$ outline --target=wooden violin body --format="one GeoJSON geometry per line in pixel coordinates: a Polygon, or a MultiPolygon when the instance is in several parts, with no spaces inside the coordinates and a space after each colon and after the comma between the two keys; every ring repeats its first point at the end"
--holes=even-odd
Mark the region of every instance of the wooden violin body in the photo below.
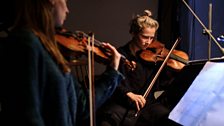
{"type": "MultiPolygon", "coordinates": [[[[61,28],[56,30],[57,31],[55,37],[56,41],[61,45],[64,50],[65,48],[65,51],[62,51],[66,54],[64,55],[71,55],[77,57],[78,57],[82,55],[87,55],[88,49],[87,45],[88,41],[87,38],[79,34],[73,33],[65,29],[61,28]],[[68,50],[70,52],[67,54],[68,50]]],[[[109,55],[103,52],[99,47],[95,45],[93,48],[94,53],[97,59],[97,61],[102,62],[109,62],[109,55]]]]}
{"type": "MultiPolygon", "coordinates": [[[[139,56],[144,60],[148,62],[152,62],[156,63],[160,61],[163,61],[164,59],[167,55],[169,51],[170,50],[166,49],[164,44],[160,43],[160,42],[155,40],[152,44],[151,43],[147,49],[142,51],[139,56]]],[[[178,71],[182,69],[186,64],[188,64],[189,57],[188,56],[185,52],[178,50],[174,49],[171,54],[170,57],[167,62],[167,66],[168,66],[178,71]]]]}

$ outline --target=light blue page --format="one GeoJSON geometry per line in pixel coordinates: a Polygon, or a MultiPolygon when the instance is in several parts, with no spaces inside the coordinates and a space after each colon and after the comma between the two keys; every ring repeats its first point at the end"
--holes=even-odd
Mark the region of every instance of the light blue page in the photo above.
{"type": "Polygon", "coordinates": [[[170,119],[181,124],[185,126],[224,126],[224,63],[207,62],[185,94],[180,101],[176,106],[171,112],[169,116],[169,120],[170,119]]]}

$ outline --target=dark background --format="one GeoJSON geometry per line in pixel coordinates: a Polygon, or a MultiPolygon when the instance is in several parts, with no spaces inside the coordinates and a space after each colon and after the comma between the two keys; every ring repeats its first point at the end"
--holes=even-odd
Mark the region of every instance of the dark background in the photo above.
{"type": "MultiPolygon", "coordinates": [[[[106,0],[70,0],[68,5],[70,9],[70,13],[65,24],[66,27],[71,30],[80,30],[86,32],[93,32],[95,35],[95,39],[102,41],[108,42],[117,47],[124,45],[125,43],[129,41],[131,36],[128,32],[129,28],[129,22],[133,15],[140,14],[146,9],[151,10],[155,19],[159,21],[160,25],[157,38],[160,42],[164,43],[169,50],[174,43],[177,37],[181,37],[182,39],[180,43],[176,48],[177,49],[186,52],[189,56],[190,60],[195,60],[208,59],[208,35],[202,34],[203,28],[195,18],[183,2],[182,0],[116,0],[110,1],[106,0]]],[[[186,0],[188,4],[199,18],[204,25],[208,28],[208,13],[209,3],[213,4],[212,5],[212,35],[216,38],[220,35],[224,33],[224,25],[223,27],[224,19],[224,11],[223,4],[224,6],[224,1],[220,0],[186,0]]],[[[211,43],[211,58],[220,58],[223,54],[213,40],[211,43]]],[[[96,73],[100,73],[103,69],[100,69],[105,67],[100,64],[96,63],[96,73]]],[[[218,43],[222,46],[223,46],[223,43],[218,43]]]]}
{"type": "MultiPolygon", "coordinates": [[[[68,5],[70,12],[65,23],[65,27],[69,30],[74,31],[79,30],[83,31],[87,33],[92,32],[94,33],[96,39],[100,41],[108,42],[117,47],[121,46],[128,42],[131,38],[130,34],[128,33],[129,29],[129,22],[133,16],[137,14],[141,14],[145,9],[151,10],[155,19],[159,21],[160,25],[157,38],[160,42],[164,43],[169,50],[175,41],[177,37],[181,37],[182,39],[176,49],[186,52],[189,56],[190,60],[197,60],[208,59],[208,35],[202,34],[203,28],[197,19],[196,19],[183,2],[182,0],[109,0],[68,0],[68,5]]],[[[214,38],[217,38],[219,35],[224,34],[224,6],[223,8],[224,2],[223,0],[185,0],[191,8],[199,18],[204,25],[208,28],[208,13],[209,3],[213,4],[212,5],[212,34],[214,38]]],[[[1,1],[0,8],[0,24],[6,20],[10,19],[11,13],[10,12],[13,7],[10,3],[11,1],[1,1]]],[[[217,45],[213,40],[211,43],[211,58],[219,58],[223,55],[217,45]]],[[[103,72],[105,65],[97,63],[95,65],[95,71],[97,74],[103,72]]],[[[218,42],[223,48],[224,43],[218,42]]]]}
{"type": "MultiPolygon", "coordinates": [[[[95,36],[95,39],[100,40],[98,41],[108,42],[117,47],[121,46],[128,42],[131,38],[129,31],[129,23],[132,17],[138,14],[142,14],[146,8],[147,9],[151,10],[154,17],[157,18],[158,0],[68,0],[68,7],[70,8],[70,12],[65,23],[65,27],[73,31],[78,30],[84,31],[85,33],[93,32],[95,36]]],[[[95,64],[95,73],[100,73],[104,70],[105,66],[100,64],[97,61],[95,64]]]]}

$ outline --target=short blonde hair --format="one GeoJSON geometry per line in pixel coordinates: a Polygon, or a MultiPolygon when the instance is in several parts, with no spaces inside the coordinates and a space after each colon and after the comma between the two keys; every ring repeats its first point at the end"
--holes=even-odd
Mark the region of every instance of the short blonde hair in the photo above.
{"type": "Polygon", "coordinates": [[[142,31],[142,29],[149,27],[154,28],[157,30],[159,28],[159,24],[156,20],[152,18],[152,14],[151,11],[147,10],[144,10],[144,13],[142,15],[138,15],[131,20],[130,24],[130,28],[129,33],[133,34],[131,33],[137,34],[142,31]]]}

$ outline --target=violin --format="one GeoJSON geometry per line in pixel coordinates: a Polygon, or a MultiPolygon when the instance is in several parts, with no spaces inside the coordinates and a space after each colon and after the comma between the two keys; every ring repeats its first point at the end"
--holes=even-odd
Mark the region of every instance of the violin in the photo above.
{"type": "MultiPolygon", "coordinates": [[[[57,28],[55,37],[57,42],[68,51],[72,53],[66,54],[64,55],[71,55],[77,57],[79,57],[81,55],[86,54],[88,50],[87,49],[87,40],[86,36],[85,38],[79,34],[77,32],[77,34],[67,30],[68,29],[61,28],[57,28]]],[[[108,59],[109,57],[98,48],[94,46],[94,50],[96,56],[97,54],[97,59],[103,60],[107,62],[109,62],[108,59]]]]}
{"type": "MultiPolygon", "coordinates": [[[[141,59],[145,60],[144,61],[156,63],[160,61],[164,61],[165,58],[169,52],[169,50],[165,48],[165,45],[160,42],[156,40],[154,40],[149,46],[146,50],[142,50],[139,55],[141,59]]],[[[179,71],[186,65],[187,65],[189,60],[189,56],[184,52],[179,50],[174,49],[171,54],[168,60],[166,65],[177,71],[179,71]]]]}
{"type": "MultiPolygon", "coordinates": [[[[91,37],[91,36],[81,31],[72,32],[67,30],[67,29],[62,28],[58,28],[57,30],[56,28],[56,33],[55,37],[57,42],[65,48],[69,50],[74,53],[69,53],[69,55],[73,55],[76,57],[82,55],[82,54],[87,55],[88,49],[89,49],[87,45],[88,45],[88,38],[91,37]]],[[[98,40],[94,39],[94,43],[92,51],[93,51],[95,58],[95,60],[99,63],[107,64],[110,63],[111,59],[111,51],[107,49],[104,48],[102,42],[98,40]]],[[[128,68],[132,70],[135,68],[135,64],[134,62],[130,62],[125,56],[121,55],[121,61],[124,61],[121,63],[125,63],[125,64],[128,68]]],[[[90,40],[91,44],[93,43],[90,40]]]]}

